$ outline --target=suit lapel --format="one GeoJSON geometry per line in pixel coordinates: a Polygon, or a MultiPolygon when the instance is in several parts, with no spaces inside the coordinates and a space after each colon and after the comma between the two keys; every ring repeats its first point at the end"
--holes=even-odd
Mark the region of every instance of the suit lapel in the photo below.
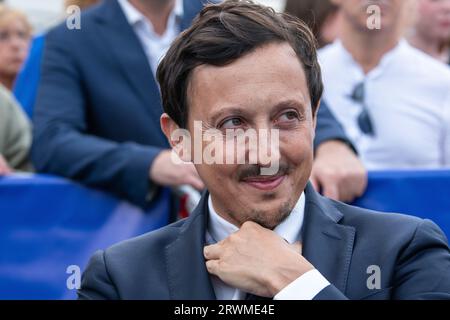
{"type": "MultiPolygon", "coordinates": [[[[117,0],[108,0],[103,3],[103,9],[97,16],[97,20],[101,28],[101,32],[113,56],[117,61],[125,78],[130,84],[136,94],[142,102],[142,105],[150,115],[154,121],[154,125],[160,126],[159,120],[162,113],[163,113],[159,87],[154,77],[147,57],[137,36],[132,28],[129,24],[117,0]]],[[[193,19],[203,6],[202,0],[186,0],[184,3],[184,14],[181,23],[181,31],[189,27],[193,19]]],[[[161,131],[162,141],[167,141],[165,137],[161,131]]]]}
{"type": "MultiPolygon", "coordinates": [[[[345,294],[350,263],[352,256],[355,233],[355,228],[338,224],[343,215],[326,199],[317,194],[309,184],[305,191],[306,199],[305,216],[303,238],[303,254],[307,260],[313,264],[331,284],[345,294]]],[[[203,253],[208,212],[207,205],[207,197],[208,193],[204,193],[198,206],[183,226],[177,239],[166,247],[165,256],[168,278],[170,298],[176,300],[211,300],[216,299],[209,275],[206,269],[203,253]]]]}
{"type": "Polygon", "coordinates": [[[215,300],[216,298],[205,263],[203,255],[203,248],[205,245],[205,236],[207,220],[207,194],[205,191],[199,204],[192,214],[181,228],[180,233],[176,240],[166,247],[166,264],[168,275],[168,279],[170,299],[175,300],[215,300]]]}
{"type": "Polygon", "coordinates": [[[308,185],[305,191],[306,199],[304,228],[303,239],[303,256],[318,269],[326,279],[345,294],[349,270],[353,249],[355,233],[355,228],[338,224],[339,220],[343,217],[342,213],[326,199],[322,197],[314,191],[311,185],[308,185]]]}

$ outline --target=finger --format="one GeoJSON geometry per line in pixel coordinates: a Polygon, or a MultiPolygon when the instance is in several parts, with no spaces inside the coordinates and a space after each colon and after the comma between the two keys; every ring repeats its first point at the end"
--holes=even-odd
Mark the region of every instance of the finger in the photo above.
{"type": "Polygon", "coordinates": [[[0,174],[4,175],[12,173],[11,169],[5,164],[0,164],[0,174]]]}
{"type": "Polygon", "coordinates": [[[194,164],[190,163],[184,165],[185,167],[185,171],[186,169],[187,174],[199,177],[199,176],[194,164]]]}
{"type": "Polygon", "coordinates": [[[341,195],[340,194],[341,201],[348,202],[352,202],[357,198],[363,195],[366,189],[367,185],[367,178],[365,172],[359,172],[361,173],[354,174],[350,177],[344,187],[342,187],[340,191],[341,195]]]}
{"type": "Polygon", "coordinates": [[[343,202],[347,202],[348,203],[353,201],[357,196],[357,190],[358,188],[355,180],[350,180],[346,183],[341,183],[342,187],[339,188],[339,200],[343,202]]]}
{"type": "Polygon", "coordinates": [[[293,250],[298,253],[302,254],[302,244],[300,242],[296,242],[290,245],[293,250]]]}
{"type": "Polygon", "coordinates": [[[357,192],[357,196],[360,197],[364,194],[367,188],[368,184],[368,177],[367,172],[364,171],[359,181],[359,186],[357,192]]]}
{"type": "Polygon", "coordinates": [[[347,188],[343,190],[342,191],[340,195],[339,201],[345,202],[346,203],[350,203],[354,201],[357,197],[357,195],[354,189],[347,188]]]}
{"type": "Polygon", "coordinates": [[[206,262],[206,267],[209,273],[218,276],[219,274],[219,260],[209,260],[207,261],[206,262]]]}
{"type": "Polygon", "coordinates": [[[349,188],[351,189],[352,193],[351,195],[353,198],[362,196],[364,193],[367,187],[368,181],[368,174],[366,169],[360,161],[361,160],[357,159],[353,167],[353,170],[349,173],[348,182],[351,186],[349,188]]]}
{"type": "Polygon", "coordinates": [[[190,164],[186,165],[187,172],[186,173],[186,183],[190,185],[196,189],[200,191],[204,189],[206,187],[205,186],[194,165],[193,164],[190,164]]]}
{"type": "Polygon", "coordinates": [[[204,252],[204,256],[206,260],[213,260],[220,259],[222,250],[221,244],[219,243],[211,245],[208,246],[205,246],[203,252],[204,252]]]}
{"type": "Polygon", "coordinates": [[[9,170],[9,166],[8,166],[6,161],[0,154],[0,170],[4,171],[9,170]]]}
{"type": "Polygon", "coordinates": [[[204,189],[205,187],[203,181],[199,178],[194,177],[190,176],[191,177],[187,177],[186,182],[186,183],[190,185],[194,188],[200,191],[204,189]]]}
{"type": "Polygon", "coordinates": [[[313,174],[310,178],[310,181],[312,185],[315,190],[315,191],[320,192],[319,182],[318,181],[314,175],[313,174]]]}
{"type": "Polygon", "coordinates": [[[322,186],[323,194],[324,196],[334,200],[340,200],[339,195],[339,188],[336,182],[332,180],[330,180],[323,183],[322,182],[322,186]]]}

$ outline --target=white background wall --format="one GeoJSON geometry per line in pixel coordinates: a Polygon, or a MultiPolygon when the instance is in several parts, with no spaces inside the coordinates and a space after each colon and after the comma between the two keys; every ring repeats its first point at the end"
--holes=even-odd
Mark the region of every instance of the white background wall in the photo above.
{"type": "Polygon", "coordinates": [[[59,22],[64,12],[63,4],[63,0],[7,0],[3,2],[7,3],[6,4],[21,10],[26,13],[30,21],[34,27],[36,32],[39,32],[50,26],[51,26],[59,22]]]}
{"type": "MultiPolygon", "coordinates": [[[[4,2],[9,5],[25,12],[28,16],[35,29],[36,32],[40,32],[51,26],[52,26],[59,22],[62,18],[64,13],[63,0],[5,0],[4,2]]],[[[283,10],[285,5],[285,0],[254,0],[258,2],[271,6],[275,9],[279,11],[283,10]]],[[[186,1],[190,0],[183,0],[186,1]]]]}
{"type": "MultiPolygon", "coordinates": [[[[284,10],[286,2],[286,0],[256,0],[256,2],[259,2],[264,4],[265,5],[271,6],[276,10],[280,12],[284,10]]],[[[296,1],[300,1],[302,0],[298,0],[296,1]]]]}

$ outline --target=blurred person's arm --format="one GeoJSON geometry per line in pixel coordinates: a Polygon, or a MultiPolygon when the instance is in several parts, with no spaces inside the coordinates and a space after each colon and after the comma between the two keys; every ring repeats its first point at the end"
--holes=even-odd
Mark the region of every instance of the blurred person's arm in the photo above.
{"type": "MultiPolygon", "coordinates": [[[[347,136],[343,127],[339,122],[331,111],[326,103],[322,100],[320,104],[319,110],[317,112],[317,119],[316,134],[314,142],[314,146],[315,150],[322,144],[327,141],[336,140],[342,142],[347,145],[354,149],[354,148],[350,140],[347,136]]],[[[353,153],[356,154],[356,151],[353,153]]]]}
{"type": "Polygon", "coordinates": [[[0,153],[0,176],[3,175],[9,174],[13,171],[12,170],[9,166],[6,161],[0,153]]]}
{"type": "MultiPolygon", "coordinates": [[[[88,128],[86,110],[85,90],[83,86],[83,80],[74,57],[71,53],[71,44],[66,41],[65,35],[57,29],[47,35],[42,66],[42,71],[34,115],[34,137],[32,151],[32,157],[33,163],[38,171],[54,174],[77,180],[89,186],[100,188],[113,193],[118,196],[143,207],[151,200],[150,194],[154,194],[158,184],[151,180],[162,183],[169,181],[168,174],[180,176],[180,180],[192,175],[190,168],[177,169],[172,162],[168,161],[167,153],[163,153],[161,148],[141,145],[132,142],[120,143],[107,140],[87,133],[88,128]],[[154,163],[160,165],[156,169],[154,163]]],[[[105,105],[105,116],[108,110],[105,105]]]]}
{"type": "Polygon", "coordinates": [[[343,128],[324,102],[321,102],[317,117],[317,124],[315,142],[315,156],[311,176],[311,181],[316,190],[321,191],[323,195],[333,199],[350,202],[364,193],[367,186],[367,172],[357,155],[355,149],[352,145],[343,128]]]}
{"type": "MultiPolygon", "coordinates": [[[[18,170],[30,170],[29,154],[31,143],[31,126],[27,117],[18,103],[7,89],[3,87],[0,87],[0,101],[1,105],[0,118],[0,141],[0,152],[7,167],[18,170]]],[[[3,171],[5,170],[5,166],[3,164],[3,171]]]]}

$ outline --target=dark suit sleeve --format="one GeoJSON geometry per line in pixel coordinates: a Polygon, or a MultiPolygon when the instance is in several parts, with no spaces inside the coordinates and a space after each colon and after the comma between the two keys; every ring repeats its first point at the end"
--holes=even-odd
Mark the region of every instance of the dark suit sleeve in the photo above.
{"type": "Polygon", "coordinates": [[[334,286],[333,285],[329,285],[316,295],[313,300],[347,300],[349,299],[334,286]]]}
{"type": "Polygon", "coordinates": [[[82,277],[81,287],[78,291],[78,300],[116,300],[121,299],[109,276],[105,260],[104,251],[97,251],[91,258],[85,271],[82,277]]]}
{"type": "Polygon", "coordinates": [[[401,254],[397,264],[397,269],[395,273],[393,298],[405,300],[422,299],[450,299],[450,252],[447,240],[445,236],[438,226],[429,220],[424,220],[418,227],[411,241],[401,254]]]}
{"type": "Polygon", "coordinates": [[[342,126],[334,116],[332,112],[329,109],[326,103],[322,100],[318,111],[317,118],[316,136],[315,138],[314,145],[315,149],[322,143],[327,141],[334,140],[339,140],[347,144],[354,150],[355,150],[351,142],[347,136],[342,126]]]}
{"type": "MultiPolygon", "coordinates": [[[[83,80],[76,60],[71,53],[70,48],[74,46],[67,41],[64,33],[50,32],[46,39],[46,44],[42,66],[42,71],[34,118],[34,138],[32,150],[32,160],[36,169],[41,172],[55,174],[79,181],[89,186],[96,187],[103,189],[143,207],[146,203],[146,197],[150,189],[155,187],[148,178],[152,161],[160,153],[161,149],[132,143],[117,143],[103,139],[87,133],[87,126],[86,93],[83,87],[83,80]]],[[[106,118],[108,115],[108,106],[104,106],[106,118]]]]}

